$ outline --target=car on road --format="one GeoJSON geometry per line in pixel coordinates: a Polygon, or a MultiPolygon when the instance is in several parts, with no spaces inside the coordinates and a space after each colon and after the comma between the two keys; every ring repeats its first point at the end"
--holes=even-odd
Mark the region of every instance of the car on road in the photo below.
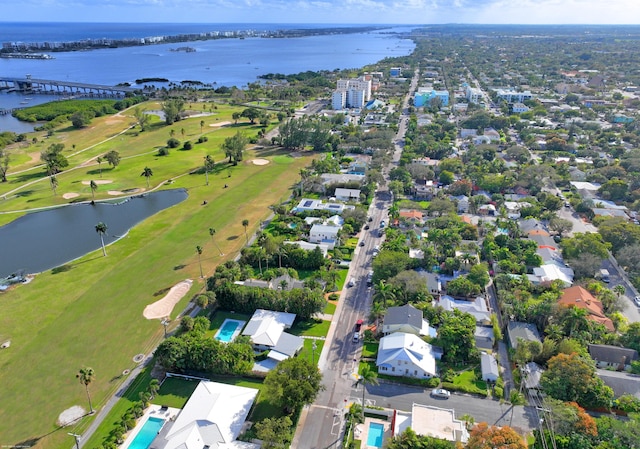
{"type": "Polygon", "coordinates": [[[640,296],[635,296],[634,299],[635,304],[639,307],[640,307],[640,296]]]}
{"type": "Polygon", "coordinates": [[[365,247],[365,242],[364,241],[360,241],[359,246],[363,247],[364,245],[365,247]]]}
{"type": "Polygon", "coordinates": [[[363,324],[364,323],[362,319],[358,319],[355,324],[355,330],[356,332],[360,332],[363,324]]]}
{"type": "Polygon", "coordinates": [[[360,339],[360,333],[358,332],[354,332],[353,337],[353,341],[354,343],[358,343],[360,339]]]}
{"type": "Polygon", "coordinates": [[[372,222],[373,220],[372,216],[371,218],[370,216],[368,219],[368,222],[372,222]]]}
{"type": "Polygon", "coordinates": [[[437,389],[432,390],[431,395],[432,397],[439,398],[448,399],[451,395],[449,391],[445,389],[439,388],[435,388],[437,389]]]}
{"type": "Polygon", "coordinates": [[[383,219],[380,223],[380,228],[384,228],[386,223],[385,222],[383,219]]]}
{"type": "Polygon", "coordinates": [[[368,224],[364,226],[365,231],[366,230],[369,230],[370,228],[370,227],[368,224]]]}
{"type": "Polygon", "coordinates": [[[570,208],[571,206],[571,204],[567,201],[565,201],[564,206],[566,208],[570,208]]]}

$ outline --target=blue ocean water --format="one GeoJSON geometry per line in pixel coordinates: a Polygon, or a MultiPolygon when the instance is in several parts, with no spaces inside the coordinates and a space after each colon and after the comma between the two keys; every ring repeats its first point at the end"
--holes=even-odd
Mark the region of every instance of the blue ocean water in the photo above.
{"type": "MultiPolygon", "coordinates": [[[[112,85],[127,82],[131,83],[140,78],[160,77],[175,82],[194,80],[221,86],[243,86],[257,80],[259,75],[270,73],[290,74],[310,70],[327,70],[357,68],[374,63],[388,57],[405,56],[411,53],[416,45],[402,34],[410,31],[410,27],[400,26],[369,32],[299,37],[295,38],[267,38],[223,39],[174,44],[165,44],[84,51],[51,53],[55,60],[0,59],[0,76],[23,77],[28,74],[35,78],[112,85]],[[186,45],[197,50],[191,53],[170,50],[186,45]]],[[[0,42],[56,42],[95,38],[143,37],[212,31],[293,29],[327,27],[331,25],[224,24],[126,24],[0,23],[0,42]]],[[[0,93],[0,108],[9,108],[44,102],[37,95],[28,100],[19,95],[0,93]]],[[[0,130],[15,130],[15,120],[7,116],[0,116],[0,130]]]]}

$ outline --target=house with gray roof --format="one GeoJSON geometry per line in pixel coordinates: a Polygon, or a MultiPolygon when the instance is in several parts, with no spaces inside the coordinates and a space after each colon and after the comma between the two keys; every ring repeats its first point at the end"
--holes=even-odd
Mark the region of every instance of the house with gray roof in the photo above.
{"type": "Polygon", "coordinates": [[[304,342],[302,338],[283,332],[292,326],[295,320],[296,314],[261,309],[257,309],[241,334],[249,337],[254,350],[258,352],[269,351],[267,357],[276,361],[280,361],[293,356],[302,349],[304,342]]]}
{"type": "Polygon", "coordinates": [[[619,371],[631,369],[631,362],[639,360],[639,353],[634,349],[608,345],[589,344],[588,349],[589,353],[596,363],[598,368],[612,368],[619,371]]]}
{"type": "Polygon", "coordinates": [[[537,341],[542,343],[542,339],[537,328],[534,324],[528,323],[512,321],[508,323],[507,331],[509,342],[512,348],[516,350],[519,339],[526,341],[537,341]]]}
{"type": "Polygon", "coordinates": [[[474,301],[458,300],[444,294],[437,303],[442,306],[444,310],[451,311],[457,309],[463,312],[469,313],[475,317],[477,324],[485,325],[489,325],[491,321],[490,320],[491,314],[487,306],[485,298],[481,297],[477,297],[474,301]]]}
{"type": "Polygon", "coordinates": [[[385,316],[382,328],[383,335],[387,335],[398,332],[402,332],[417,335],[435,335],[435,329],[431,329],[427,320],[423,320],[423,312],[410,304],[396,307],[389,307],[385,316]]]}
{"type": "Polygon", "coordinates": [[[495,343],[495,339],[494,332],[492,327],[484,326],[476,326],[474,334],[476,347],[479,349],[485,349],[492,350],[495,343]]]}

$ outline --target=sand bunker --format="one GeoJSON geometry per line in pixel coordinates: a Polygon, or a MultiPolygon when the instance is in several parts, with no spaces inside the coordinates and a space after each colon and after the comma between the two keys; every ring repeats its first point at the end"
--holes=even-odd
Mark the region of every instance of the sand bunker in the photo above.
{"type": "MultiPolygon", "coordinates": [[[[112,180],[92,180],[96,183],[94,184],[100,185],[109,184],[113,182],[112,180]]],[[[83,180],[82,183],[84,185],[90,185],[91,181],[89,180],[90,181],[83,180]]]]}
{"type": "Polygon", "coordinates": [[[109,190],[107,193],[110,195],[115,196],[124,195],[125,193],[121,191],[113,190],[109,190]]]}
{"type": "Polygon", "coordinates": [[[257,165],[261,166],[269,164],[270,161],[269,161],[265,159],[253,159],[251,162],[255,165],[257,165]]]}
{"type": "Polygon", "coordinates": [[[148,319],[156,319],[168,317],[172,311],[174,307],[187,293],[191,287],[193,281],[189,279],[180,282],[172,287],[166,295],[161,299],[145,307],[143,312],[143,316],[148,319]]]}
{"type": "Polygon", "coordinates": [[[84,416],[85,416],[86,412],[84,408],[80,406],[76,405],[71,407],[72,408],[67,409],[60,414],[57,421],[58,425],[62,426],[66,426],[72,424],[84,416]]]}
{"type": "Polygon", "coordinates": [[[72,199],[80,196],[80,194],[79,193],[69,192],[67,193],[65,193],[62,195],[63,199],[72,199]]]}
{"type": "Polygon", "coordinates": [[[232,123],[229,121],[223,121],[221,122],[213,123],[208,126],[213,127],[219,127],[229,125],[232,123]]]}

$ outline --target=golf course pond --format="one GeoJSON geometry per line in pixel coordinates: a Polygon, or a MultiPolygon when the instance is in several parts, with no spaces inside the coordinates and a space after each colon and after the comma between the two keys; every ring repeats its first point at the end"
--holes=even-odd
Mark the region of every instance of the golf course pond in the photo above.
{"type": "Polygon", "coordinates": [[[95,228],[100,221],[108,226],[104,239],[105,246],[125,236],[132,227],[158,212],[184,201],[188,196],[185,189],[173,189],[132,196],[118,201],[76,204],[30,213],[0,228],[0,246],[2,253],[0,260],[0,280],[15,273],[38,273],[65,264],[101,247],[100,237],[95,228]]]}

